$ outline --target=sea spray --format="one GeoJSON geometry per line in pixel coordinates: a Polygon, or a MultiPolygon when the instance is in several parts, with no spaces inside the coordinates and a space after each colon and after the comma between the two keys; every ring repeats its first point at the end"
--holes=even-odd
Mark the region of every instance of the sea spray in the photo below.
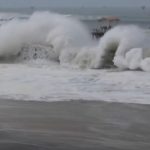
{"type": "MultiPolygon", "coordinates": [[[[101,39],[99,45],[97,49],[97,54],[93,64],[94,64],[93,68],[101,68],[106,65],[107,61],[105,60],[111,60],[114,65],[122,69],[129,69],[133,70],[141,68],[139,69],[145,70],[141,64],[145,64],[142,62],[150,56],[150,33],[147,32],[139,27],[132,25],[127,25],[125,26],[119,26],[115,27],[106,33],[101,39]],[[113,55],[110,55],[110,53],[113,53],[113,55]]],[[[149,66],[145,67],[148,68],[148,67],[149,66]]]]}
{"type": "Polygon", "coordinates": [[[128,69],[135,70],[140,69],[146,71],[150,70],[149,64],[148,62],[150,55],[150,35],[149,31],[147,31],[137,26],[133,25],[120,25],[122,26],[117,26],[108,31],[104,36],[100,39],[99,44],[91,45],[86,46],[82,47],[76,56],[73,61],[79,66],[82,68],[92,68],[97,69],[114,67],[115,66],[121,69],[128,69]]]}
{"type": "Polygon", "coordinates": [[[5,23],[0,26],[0,61],[9,61],[16,60],[20,62],[24,61],[28,61],[34,59],[42,59],[59,62],[62,66],[62,64],[72,65],[83,68],[93,68],[97,69],[115,66],[122,69],[129,69],[133,70],[140,69],[146,71],[150,71],[150,66],[149,68],[150,60],[150,35],[149,31],[147,31],[137,26],[133,25],[127,25],[117,26],[106,32],[104,36],[97,42],[92,39],[90,33],[82,23],[74,18],[49,12],[36,12],[27,18],[23,19],[19,19],[15,18],[5,23]]]}
{"type": "MultiPolygon", "coordinates": [[[[62,52],[64,57],[65,50],[67,54],[69,48],[69,50],[70,50],[74,48],[74,50],[78,50],[84,45],[86,45],[90,43],[91,39],[90,40],[90,35],[88,31],[80,22],[74,19],[61,15],[48,12],[36,12],[27,19],[24,20],[14,19],[0,26],[0,57],[10,57],[14,55],[21,55],[25,50],[26,52],[28,47],[28,51],[33,51],[33,47],[35,47],[35,52],[36,50],[36,46],[34,45],[38,45],[38,50],[40,44],[40,47],[45,47],[46,51],[53,51],[48,54],[56,53],[52,55],[54,55],[55,59],[60,61],[59,57],[63,63],[63,57],[61,57],[62,52]]],[[[52,57],[51,55],[49,58],[52,57]]],[[[44,49],[43,52],[45,52],[44,49]]]]}

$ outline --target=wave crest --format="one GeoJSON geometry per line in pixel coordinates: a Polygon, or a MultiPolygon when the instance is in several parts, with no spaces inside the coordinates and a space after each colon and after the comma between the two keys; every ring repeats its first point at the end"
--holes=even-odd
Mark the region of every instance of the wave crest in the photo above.
{"type": "Polygon", "coordinates": [[[150,56],[150,40],[149,35],[150,35],[149,31],[144,30],[139,27],[133,25],[130,25],[126,26],[118,26],[112,29],[105,34],[100,41],[99,45],[96,52],[97,54],[93,64],[93,68],[101,68],[105,66],[107,64],[111,64],[117,66],[118,68],[125,69],[129,69],[133,70],[140,69],[145,70],[145,68],[147,68],[146,70],[150,70],[150,67],[144,65],[146,65],[147,64],[143,62],[148,60],[150,56]]]}
{"type": "Polygon", "coordinates": [[[50,58],[55,57],[58,61],[61,56],[62,52],[70,47],[81,47],[86,44],[90,42],[90,35],[84,26],[78,21],[61,15],[48,12],[36,12],[27,19],[24,20],[14,19],[0,26],[0,57],[9,57],[13,55],[18,56],[18,54],[22,54],[23,56],[25,53],[21,51],[25,48],[25,49],[29,48],[28,53],[29,51],[28,55],[30,55],[30,49],[33,53],[33,47],[38,47],[35,49],[39,49],[39,47],[45,49],[49,50],[51,54],[50,58]]]}
{"type": "Polygon", "coordinates": [[[17,60],[21,61],[33,59],[43,59],[55,61],[60,62],[60,64],[72,64],[84,68],[103,68],[115,66],[122,69],[129,69],[133,70],[140,69],[146,71],[150,71],[149,62],[150,64],[150,32],[143,29],[134,25],[120,26],[115,27],[107,32],[100,40],[99,42],[95,42],[91,39],[91,35],[84,25],[79,21],[66,16],[48,12],[37,12],[27,18],[22,20],[16,18],[0,26],[0,61],[6,61],[17,60]]]}

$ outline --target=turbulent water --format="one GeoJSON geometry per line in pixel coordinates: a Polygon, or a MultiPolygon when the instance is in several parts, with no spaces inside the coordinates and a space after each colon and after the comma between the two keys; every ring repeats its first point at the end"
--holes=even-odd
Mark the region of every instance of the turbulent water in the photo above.
{"type": "Polygon", "coordinates": [[[47,150],[51,149],[58,150],[68,150],[98,149],[105,150],[109,149],[122,150],[131,149],[142,150],[150,150],[150,134],[149,130],[150,124],[149,117],[150,113],[149,109],[150,99],[150,38],[149,21],[145,14],[147,10],[142,11],[128,10],[110,10],[103,8],[102,10],[94,9],[87,9],[83,8],[78,10],[68,9],[68,12],[60,10],[55,13],[48,11],[38,11],[33,13],[20,10],[13,13],[9,10],[0,13],[0,149],[7,150],[17,149],[26,150],[32,150],[36,149],[43,150],[47,150]],[[116,16],[118,13],[121,22],[110,30],[100,39],[93,39],[91,35],[91,30],[97,26],[97,18],[107,15],[116,16]]]}
{"type": "Polygon", "coordinates": [[[0,98],[15,99],[49,101],[76,100],[101,100],[138,103],[149,103],[149,82],[148,84],[150,67],[150,31],[136,25],[119,25],[114,27],[105,34],[100,40],[93,40],[89,28],[79,19],[70,15],[64,15],[47,11],[39,11],[29,15],[30,14],[8,13],[1,13],[0,40],[0,71],[1,69],[0,78],[1,82],[0,89],[0,98]],[[42,88],[39,93],[38,91],[41,86],[42,88]],[[129,71],[124,72],[126,70],[133,70],[129,71]],[[136,70],[142,70],[140,72],[136,70]]]}

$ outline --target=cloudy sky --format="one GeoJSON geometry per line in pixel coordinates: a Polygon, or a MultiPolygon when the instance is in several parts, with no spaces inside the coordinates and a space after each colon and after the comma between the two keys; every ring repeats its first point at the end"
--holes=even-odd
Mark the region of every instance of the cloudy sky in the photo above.
{"type": "Polygon", "coordinates": [[[48,7],[67,7],[71,6],[78,7],[84,6],[85,7],[93,7],[98,6],[96,7],[103,6],[141,6],[143,5],[150,6],[150,0],[0,0],[0,7],[31,7],[29,6],[41,7],[39,6],[43,7],[47,6],[48,7]]]}

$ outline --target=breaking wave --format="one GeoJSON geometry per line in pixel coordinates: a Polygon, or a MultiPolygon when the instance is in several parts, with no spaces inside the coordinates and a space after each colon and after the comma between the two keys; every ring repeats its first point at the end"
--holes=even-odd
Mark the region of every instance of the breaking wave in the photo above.
{"type": "Polygon", "coordinates": [[[120,26],[115,27],[107,32],[98,42],[93,40],[88,29],[79,21],[66,16],[48,12],[36,12],[29,17],[24,19],[15,18],[5,23],[0,26],[0,61],[15,61],[20,62],[37,59],[44,59],[58,62],[61,64],[66,64],[78,66],[84,68],[94,68],[117,67],[121,69],[128,69],[135,70],[140,69],[146,71],[150,71],[150,32],[143,29],[134,25],[120,26]]]}
{"type": "MultiPolygon", "coordinates": [[[[64,54],[67,49],[71,49],[72,47],[76,48],[76,50],[83,46],[84,45],[86,45],[91,42],[90,35],[86,29],[79,21],[57,14],[46,12],[36,12],[27,19],[21,20],[16,18],[6,23],[1,25],[0,30],[0,56],[1,60],[10,59],[17,59],[18,57],[23,59],[24,60],[28,59],[41,58],[41,57],[45,59],[46,58],[52,59],[58,61],[64,61],[60,58],[62,54],[64,58],[64,54]]],[[[73,57],[73,53],[68,52],[67,56],[69,57],[69,53],[70,53],[71,57],[73,57]]],[[[76,52],[74,52],[74,56],[76,52]]]]}
{"type": "Polygon", "coordinates": [[[127,26],[119,26],[114,28],[105,34],[103,38],[100,41],[97,54],[95,61],[94,68],[100,68],[104,66],[108,63],[114,64],[117,67],[123,69],[129,69],[134,70],[141,69],[145,71],[149,71],[150,69],[149,65],[150,61],[150,32],[133,25],[129,25],[127,26]]]}

